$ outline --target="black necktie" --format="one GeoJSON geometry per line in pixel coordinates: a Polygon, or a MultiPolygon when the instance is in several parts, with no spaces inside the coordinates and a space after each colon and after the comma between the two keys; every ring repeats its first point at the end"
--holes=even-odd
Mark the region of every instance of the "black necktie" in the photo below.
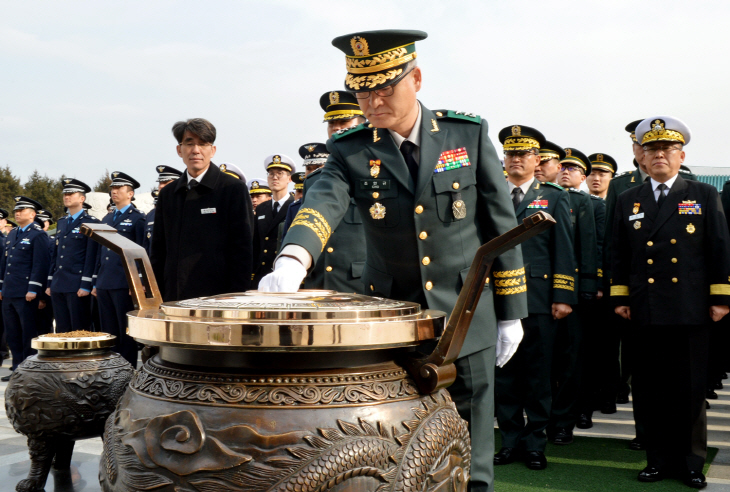
{"type": "Polygon", "coordinates": [[[199,182],[197,180],[193,179],[191,179],[188,184],[188,190],[192,190],[194,187],[198,186],[199,182]]]}
{"type": "Polygon", "coordinates": [[[412,153],[417,149],[415,144],[408,140],[404,140],[400,147],[400,151],[402,154],[414,183],[417,183],[418,165],[412,153]]]}
{"type": "Polygon", "coordinates": [[[277,200],[274,204],[273,208],[274,214],[277,214],[279,209],[279,203],[277,200]]]}
{"type": "Polygon", "coordinates": [[[519,187],[515,187],[512,192],[512,199],[515,211],[516,211],[518,207],[521,202],[523,193],[521,188],[519,187]]]}
{"type": "Polygon", "coordinates": [[[658,186],[658,188],[660,192],[657,202],[658,207],[661,208],[661,207],[664,202],[666,198],[665,191],[668,187],[663,183],[658,186]]]}

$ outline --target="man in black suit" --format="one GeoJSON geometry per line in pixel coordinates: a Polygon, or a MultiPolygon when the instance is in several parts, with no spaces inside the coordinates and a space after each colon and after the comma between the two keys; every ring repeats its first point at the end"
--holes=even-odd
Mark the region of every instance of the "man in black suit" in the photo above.
{"type": "Polygon", "coordinates": [[[221,172],[211,161],[215,151],[216,128],[202,117],[174,123],[172,131],[178,143],[177,151],[188,169],[182,176],[160,191],[154,223],[151,262],[164,300],[168,301],[233,292],[242,292],[249,288],[252,270],[253,212],[246,185],[240,180],[221,172]]]}
{"type": "Polygon", "coordinates": [[[267,173],[267,181],[272,194],[272,199],[258,205],[256,212],[256,223],[254,235],[254,248],[255,252],[253,289],[257,287],[261,278],[272,272],[274,261],[280,249],[281,240],[284,230],[284,225],[289,205],[295,200],[288,192],[288,185],[291,181],[291,174],[295,172],[295,165],[291,158],[282,154],[275,154],[267,157],[264,162],[267,173]]]}
{"type": "Polygon", "coordinates": [[[639,482],[658,482],[673,472],[678,472],[688,486],[700,489],[707,485],[702,471],[707,451],[707,428],[705,398],[710,327],[730,312],[730,235],[717,191],[713,186],[683,179],[678,173],[686,154],[682,147],[690,142],[690,131],[683,122],[667,115],[645,119],[636,127],[636,136],[644,151],[643,163],[651,179],[640,186],[628,190],[618,197],[613,226],[611,298],[617,314],[632,321],[637,335],[633,377],[635,412],[644,425],[647,466],[638,475],[639,482]]]}

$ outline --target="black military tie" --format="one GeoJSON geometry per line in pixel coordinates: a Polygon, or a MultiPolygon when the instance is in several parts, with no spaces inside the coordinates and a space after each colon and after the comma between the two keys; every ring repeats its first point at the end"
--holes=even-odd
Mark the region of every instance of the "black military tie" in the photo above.
{"type": "Polygon", "coordinates": [[[279,203],[277,200],[274,204],[273,208],[274,214],[277,214],[279,209],[280,204],[279,203]]]}
{"type": "Polygon", "coordinates": [[[188,184],[188,190],[191,190],[200,184],[199,183],[197,180],[193,179],[191,179],[188,184]]]}
{"type": "Polygon", "coordinates": [[[519,206],[521,202],[523,193],[521,188],[519,187],[515,187],[512,192],[512,199],[515,211],[516,211],[519,206]]]}
{"type": "Polygon", "coordinates": [[[660,192],[657,202],[658,208],[662,208],[661,207],[664,202],[666,198],[665,190],[669,188],[663,183],[659,184],[658,188],[660,192]]]}
{"type": "Polygon", "coordinates": [[[400,147],[400,151],[404,158],[409,171],[414,183],[418,182],[417,181],[418,169],[418,164],[414,158],[413,153],[416,148],[415,144],[408,140],[404,140],[400,147]]]}

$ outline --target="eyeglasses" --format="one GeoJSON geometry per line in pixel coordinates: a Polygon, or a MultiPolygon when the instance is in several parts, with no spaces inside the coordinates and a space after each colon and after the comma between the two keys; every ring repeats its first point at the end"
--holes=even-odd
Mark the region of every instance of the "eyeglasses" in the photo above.
{"type": "Polygon", "coordinates": [[[643,146],[644,152],[648,154],[655,154],[660,151],[667,154],[671,154],[682,149],[675,144],[663,144],[665,145],[647,146],[643,146]]]}
{"type": "Polygon", "coordinates": [[[372,90],[374,91],[358,92],[354,93],[355,99],[369,99],[372,93],[380,97],[389,97],[393,95],[395,86],[399,84],[403,80],[414,70],[412,69],[404,75],[399,81],[393,84],[383,88],[372,90]]]}
{"type": "Polygon", "coordinates": [[[515,159],[517,158],[521,159],[524,158],[529,155],[536,155],[538,154],[534,151],[531,150],[527,151],[506,151],[504,152],[505,158],[515,159]]]}
{"type": "Polygon", "coordinates": [[[578,171],[579,172],[583,172],[583,170],[581,167],[577,166],[561,166],[561,171],[574,172],[578,171]]]}
{"type": "Polygon", "coordinates": [[[277,178],[279,179],[284,177],[287,173],[284,171],[276,171],[272,170],[267,172],[268,176],[273,178],[277,178]]]}
{"type": "Polygon", "coordinates": [[[211,147],[214,145],[211,143],[200,143],[202,144],[191,142],[184,142],[180,144],[180,145],[186,148],[191,149],[197,146],[198,147],[202,149],[206,149],[211,147]]]}

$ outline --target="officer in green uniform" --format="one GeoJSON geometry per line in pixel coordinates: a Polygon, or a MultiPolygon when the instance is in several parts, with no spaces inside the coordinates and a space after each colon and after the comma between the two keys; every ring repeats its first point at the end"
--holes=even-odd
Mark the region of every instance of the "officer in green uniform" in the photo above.
{"type": "MultiPolygon", "coordinates": [[[[331,153],[320,180],[307,190],[304,202],[287,235],[273,273],[261,280],[260,290],[295,292],[311,264],[319,258],[331,234],[349,210],[350,198],[354,198],[363,221],[368,251],[362,277],[368,294],[421,303],[422,307],[451,312],[478,247],[515,226],[515,216],[496,152],[488,136],[488,125],[478,116],[468,113],[444,110],[431,111],[416,100],[423,76],[416,64],[415,42],[428,36],[422,31],[389,30],[360,32],[336,38],[332,43],[346,53],[348,73],[344,84],[356,97],[369,123],[334,135],[327,145],[331,153]]],[[[493,490],[493,383],[495,363],[502,367],[513,354],[523,334],[519,319],[527,316],[525,276],[520,248],[515,248],[496,259],[457,362],[457,381],[449,388],[459,411],[470,424],[472,455],[470,491],[493,490]]]]}
{"type": "MultiPolygon", "coordinates": [[[[331,138],[332,135],[338,131],[353,127],[366,122],[365,118],[362,111],[359,106],[357,100],[352,93],[341,91],[332,91],[323,94],[320,98],[320,107],[325,111],[324,120],[327,124],[327,139],[331,138]]],[[[324,165],[324,162],[316,164],[312,163],[306,165],[307,175],[316,169],[324,165]]]]}
{"type": "MultiPolygon", "coordinates": [[[[304,281],[304,288],[311,289],[328,289],[341,292],[366,293],[361,279],[366,257],[366,239],[361,216],[354,198],[350,198],[350,204],[345,215],[340,223],[329,238],[324,250],[304,281]]],[[[306,198],[306,193],[322,176],[322,168],[318,168],[308,175],[304,183],[304,192],[306,198]]],[[[323,148],[315,147],[313,155],[324,156],[330,156],[324,144],[317,144],[323,148]]]]}
{"type": "Polygon", "coordinates": [[[526,272],[529,316],[522,320],[524,337],[512,361],[496,372],[496,413],[502,440],[502,448],[494,457],[494,465],[506,465],[522,457],[529,469],[542,470],[548,465],[544,452],[547,442],[545,431],[549,421],[551,405],[551,389],[550,370],[558,319],[565,318],[572,310],[570,305],[576,302],[574,285],[575,280],[569,198],[567,192],[554,183],[540,183],[534,176],[534,169],[540,161],[539,150],[544,145],[544,137],[540,132],[530,127],[516,125],[502,129],[498,136],[504,147],[508,183],[518,222],[542,209],[552,215],[557,222],[553,228],[527,240],[522,246],[526,272]],[[526,423],[522,413],[527,415],[526,423]]]}
{"type": "Polygon", "coordinates": [[[561,167],[560,163],[565,156],[565,152],[561,146],[549,141],[545,141],[539,150],[540,162],[535,169],[535,178],[542,183],[551,182],[557,184],[558,177],[561,167]]]}

